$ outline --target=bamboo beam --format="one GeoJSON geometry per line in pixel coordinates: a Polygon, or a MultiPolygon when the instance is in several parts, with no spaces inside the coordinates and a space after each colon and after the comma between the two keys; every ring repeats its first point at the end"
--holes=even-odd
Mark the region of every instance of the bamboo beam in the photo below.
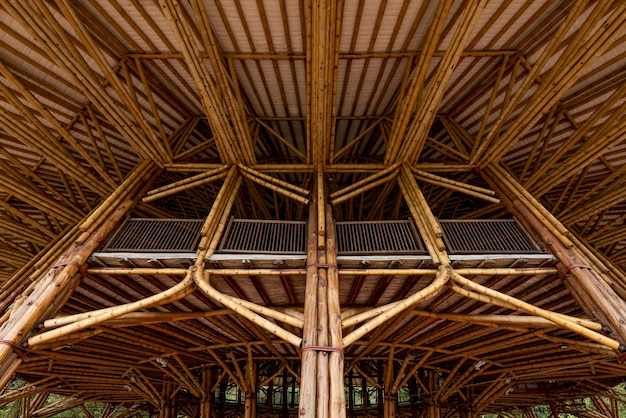
{"type": "Polygon", "coordinates": [[[339,46],[344,0],[307,0],[306,7],[309,17],[306,24],[306,42],[307,118],[306,122],[307,142],[307,162],[315,164],[330,164],[334,149],[334,142],[337,111],[337,89],[339,46]]]}
{"type": "MultiPolygon", "coordinates": [[[[88,65],[74,43],[68,39],[68,35],[51,13],[47,5],[39,1],[34,4],[16,3],[2,0],[2,6],[35,38],[51,59],[59,68],[63,69],[76,84],[83,87],[83,92],[88,98],[117,130],[139,154],[147,158],[151,158],[160,163],[168,160],[154,151],[154,144],[149,141],[146,135],[150,135],[151,130],[140,131],[130,119],[125,111],[120,108],[88,65]]],[[[87,42],[86,47],[99,65],[113,86],[118,86],[119,81],[99,54],[97,47],[90,43],[91,39],[79,24],[73,13],[73,9],[59,5],[71,25],[73,24],[79,36],[83,42],[87,42]]],[[[128,103],[127,111],[137,118],[140,125],[145,122],[132,103],[128,103]]],[[[122,87],[118,93],[122,99],[128,98],[122,87]]]]}
{"type": "Polygon", "coordinates": [[[560,326],[571,330],[583,336],[608,347],[615,350],[619,348],[620,344],[614,340],[587,328],[579,324],[574,321],[570,321],[560,315],[556,315],[552,312],[539,308],[510,296],[506,295],[494,290],[483,286],[464,278],[457,274],[453,274],[452,281],[456,282],[461,288],[455,286],[451,286],[454,291],[469,297],[473,296],[469,293],[463,291],[462,287],[468,288],[475,292],[486,296],[491,300],[501,300],[515,307],[520,310],[540,316],[549,320],[560,326]]]}
{"type": "MultiPolygon", "coordinates": [[[[89,171],[79,164],[54,135],[40,121],[4,84],[0,82],[0,89],[8,100],[27,118],[30,123],[36,127],[38,134],[26,137],[18,136],[18,138],[25,138],[26,145],[33,146],[48,158],[52,160],[58,168],[99,194],[104,195],[117,185],[115,183],[101,165],[93,160],[70,134],[18,79],[13,74],[4,64],[0,63],[0,74],[12,82],[19,92],[52,126],[57,133],[76,149],[92,168],[99,173],[108,185],[108,187],[104,185],[89,171]]],[[[3,112],[4,118],[9,112],[3,112]]],[[[29,129],[22,127],[22,131],[29,129]]]]}
{"type": "Polygon", "coordinates": [[[451,40],[422,97],[399,153],[395,158],[400,158],[404,161],[417,162],[425,143],[429,131],[435,118],[449,80],[461,57],[462,52],[469,39],[478,20],[486,4],[486,0],[471,0],[463,4],[463,10],[451,40]]]}
{"type": "Polygon", "coordinates": [[[578,19],[587,1],[580,0],[571,8],[566,20],[559,28],[555,36],[546,48],[510,104],[508,109],[500,116],[496,124],[485,139],[485,144],[492,144],[481,154],[477,154],[476,162],[483,168],[492,162],[498,161],[506,151],[528,132],[542,116],[546,109],[552,108],[565,93],[597,58],[604,54],[624,32],[626,19],[626,5],[620,3],[607,15],[612,5],[605,3],[596,3],[585,23],[570,41],[523,109],[503,135],[498,138],[500,128],[506,116],[518,105],[536,75],[558,49],[569,29],[578,19]],[[604,21],[602,25],[597,24],[604,21]]]}
{"type": "Polygon", "coordinates": [[[201,40],[205,49],[209,55],[214,72],[215,79],[209,72],[200,55],[198,46],[194,40],[191,24],[179,4],[170,0],[160,0],[159,4],[177,39],[197,89],[199,91],[204,109],[213,131],[219,153],[223,162],[232,164],[241,161],[251,165],[255,163],[254,152],[252,148],[249,131],[244,120],[243,109],[240,109],[236,102],[228,80],[227,73],[217,54],[217,47],[212,30],[208,22],[203,5],[196,2],[192,2],[197,24],[202,30],[201,40]],[[228,115],[222,104],[223,99],[228,110],[228,115]]]}

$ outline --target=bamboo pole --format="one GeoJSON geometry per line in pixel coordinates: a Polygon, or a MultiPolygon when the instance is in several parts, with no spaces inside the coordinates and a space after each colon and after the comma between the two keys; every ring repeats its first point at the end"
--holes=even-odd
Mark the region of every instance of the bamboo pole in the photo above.
{"type": "Polygon", "coordinates": [[[310,194],[310,191],[290,183],[265,174],[259,171],[249,167],[240,164],[238,165],[241,170],[246,172],[263,180],[273,183],[286,189],[289,189],[299,194],[306,196],[310,194]]]}
{"type": "Polygon", "coordinates": [[[229,169],[229,165],[225,164],[215,169],[193,176],[184,179],[149,191],[144,196],[151,196],[155,194],[173,189],[179,186],[186,185],[190,183],[193,183],[198,180],[205,179],[221,173],[229,169]]]}
{"type": "MultiPolygon", "coordinates": [[[[546,224],[537,219],[541,212],[523,210],[516,205],[515,194],[522,186],[509,178],[501,182],[495,169],[484,171],[485,179],[494,184],[496,189],[500,189],[503,201],[514,215],[531,226],[546,242],[560,261],[564,270],[562,276],[566,285],[581,307],[587,310],[589,315],[599,319],[603,324],[608,325],[618,338],[622,344],[626,344],[626,327],[621,319],[626,315],[626,304],[615,292],[607,282],[603,272],[610,270],[600,260],[594,257],[589,257],[581,243],[577,244],[569,239],[567,240],[571,245],[567,246],[559,237],[563,237],[560,231],[565,227],[553,217],[546,224]]],[[[534,206],[541,206],[534,198],[528,201],[534,206]]]]}
{"type": "Polygon", "coordinates": [[[297,201],[306,205],[309,201],[308,198],[303,197],[295,193],[293,193],[279,186],[273,184],[249,173],[245,171],[242,171],[242,175],[247,178],[251,180],[264,187],[277,192],[287,197],[297,201]]]}
{"type": "MultiPolygon", "coordinates": [[[[612,349],[617,350],[620,346],[619,342],[580,325],[574,321],[568,320],[559,315],[541,308],[536,307],[530,304],[492,289],[482,286],[463,277],[456,273],[453,273],[451,279],[461,286],[466,287],[487,297],[504,301],[510,304],[520,310],[543,317],[551,321],[560,326],[568,329],[594,341],[604,345],[612,349]]],[[[457,287],[451,287],[457,292],[463,292],[457,287]]]]}
{"type": "MultiPolygon", "coordinates": [[[[23,303],[13,309],[9,318],[0,329],[0,339],[19,345],[28,335],[32,329],[49,310],[50,305],[58,306],[58,297],[65,293],[69,298],[70,284],[77,286],[78,282],[73,279],[89,256],[113,229],[117,224],[133,207],[133,202],[127,200],[117,205],[116,209],[106,221],[100,223],[100,227],[86,240],[80,245],[75,245],[68,249],[58,262],[36,286],[23,303]]],[[[2,372],[0,379],[0,387],[4,386],[14,371],[22,361],[10,345],[0,345],[0,365],[2,372]]]]}
{"type": "Polygon", "coordinates": [[[318,345],[317,336],[317,291],[319,280],[317,265],[318,264],[317,237],[317,186],[313,194],[312,201],[309,207],[309,214],[307,226],[307,272],[305,282],[304,309],[304,320],[301,359],[301,378],[299,408],[299,414],[311,418],[316,416],[317,381],[317,363],[318,351],[306,349],[306,347],[318,345]]]}
{"type": "Polygon", "coordinates": [[[337,263],[336,231],[331,206],[327,205],[326,212],[327,231],[326,250],[326,264],[333,267],[327,267],[328,323],[328,330],[330,338],[330,347],[339,351],[331,351],[329,355],[329,364],[330,393],[329,406],[330,416],[340,418],[345,418],[346,414],[346,410],[344,388],[344,358],[342,336],[342,324],[341,309],[339,299],[339,279],[337,263]]]}
{"type": "Polygon", "coordinates": [[[364,185],[353,191],[349,193],[342,194],[341,196],[335,198],[330,202],[335,206],[343,202],[374,188],[382,184],[386,183],[395,178],[398,174],[398,170],[394,170],[390,175],[379,179],[368,184],[364,185]]]}
{"type": "MultiPolygon", "coordinates": [[[[361,326],[345,336],[344,335],[343,342],[344,348],[355,342],[364,335],[391,319],[396,315],[423,300],[439,292],[446,284],[450,278],[451,274],[451,268],[440,266],[438,273],[433,282],[423,289],[417,292],[411,296],[397,303],[390,304],[390,308],[384,311],[367,323],[361,326]]],[[[359,315],[355,315],[349,319],[353,322],[358,323],[360,319],[359,315]]],[[[344,327],[348,326],[344,323],[344,327]]]]}
{"type": "Polygon", "coordinates": [[[143,198],[141,202],[147,203],[169,196],[206,184],[226,177],[227,173],[223,172],[209,177],[204,177],[201,179],[181,185],[176,187],[168,188],[167,190],[152,194],[143,198]]]}
{"type": "MultiPolygon", "coordinates": [[[[333,193],[330,194],[330,198],[334,199],[353,191],[357,190],[370,184],[381,177],[385,176],[392,173],[399,167],[400,163],[396,163],[375,173],[362,180],[361,180],[333,193]]],[[[358,171],[353,169],[352,169],[352,171],[358,171]]]]}

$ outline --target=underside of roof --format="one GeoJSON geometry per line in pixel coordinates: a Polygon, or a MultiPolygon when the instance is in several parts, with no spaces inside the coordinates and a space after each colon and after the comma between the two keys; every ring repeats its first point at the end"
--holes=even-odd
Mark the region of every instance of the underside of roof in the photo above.
{"type": "MultiPolygon", "coordinates": [[[[441,220],[511,219],[511,209],[491,193],[494,171],[523,188],[519,201],[537,200],[568,231],[568,235],[619,279],[626,275],[626,4],[621,0],[441,0],[296,0],[104,0],[0,0],[0,275],[3,324],[22,293],[28,296],[39,266],[52,266],[44,258],[94,216],[98,207],[141,169],[146,184],[128,186],[147,196],[132,210],[134,218],[205,219],[216,204],[230,168],[238,166],[244,180],[230,215],[242,219],[306,222],[308,211],[300,191],[312,191],[321,171],[336,222],[406,220],[414,215],[398,177],[412,172],[434,216],[441,220]],[[353,197],[348,189],[362,181],[373,186],[353,197]]],[[[572,396],[570,382],[581,380],[576,394],[593,396],[618,383],[626,373],[613,351],[598,347],[572,331],[473,323],[443,315],[510,313],[508,308],[467,301],[449,288],[391,324],[388,334],[375,334],[344,353],[351,362],[395,359],[403,374],[410,363],[468,380],[475,369],[477,403],[488,412],[546,402],[550,390],[572,396]],[[489,361],[487,373],[475,364],[484,359],[489,361]]],[[[17,372],[38,387],[86,399],[157,405],[159,378],[186,380],[206,363],[228,368],[221,359],[227,347],[232,366],[253,356],[267,362],[266,379],[276,373],[272,360],[294,369],[300,350],[272,339],[211,298],[196,292],[155,310],[166,320],[127,319],[93,328],[33,350],[17,372]],[[155,359],[167,358],[180,373],[169,373],[155,359]],[[115,367],[105,358],[113,347],[117,350],[115,367]]],[[[194,254],[136,257],[96,253],[82,272],[80,284],[55,308],[64,316],[129,303],[171,288],[182,280],[179,273],[125,275],[96,272],[97,268],[189,268],[194,254]]],[[[341,276],[339,301],[346,310],[394,303],[424,288],[436,274],[364,275],[358,269],[436,269],[417,255],[371,258],[345,255],[340,268],[355,270],[341,276]]],[[[557,274],[549,271],[529,276],[476,276],[476,282],[554,312],[577,317],[591,316],[557,274]]],[[[215,273],[214,286],[223,293],[262,305],[301,310],[305,302],[304,275],[233,276],[215,273]]],[[[453,258],[456,267],[557,268],[544,237],[531,233],[545,257],[538,261],[531,255],[453,258]]],[[[213,269],[266,268],[305,269],[305,258],[296,255],[227,257],[216,253],[210,264],[213,269]]],[[[626,281],[610,283],[619,296],[626,297],[626,281]]],[[[356,368],[349,373],[376,374],[356,368]]]]}

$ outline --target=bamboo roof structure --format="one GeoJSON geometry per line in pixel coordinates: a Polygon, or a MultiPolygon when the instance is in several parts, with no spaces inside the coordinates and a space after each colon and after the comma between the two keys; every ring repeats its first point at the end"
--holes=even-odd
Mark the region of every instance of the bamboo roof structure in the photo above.
{"type": "Polygon", "coordinates": [[[330,382],[330,413],[342,402],[362,416],[395,416],[385,405],[395,403],[398,416],[450,416],[517,411],[542,403],[575,414],[578,399],[592,396],[604,417],[617,416],[617,408],[598,400],[603,393],[623,403],[615,387],[626,378],[623,353],[626,342],[626,5],[623,0],[298,0],[27,0],[0,0],[0,382],[6,389],[0,403],[30,398],[29,416],[44,416],[93,401],[110,403],[109,416],[133,416],[138,410],[159,411],[161,417],[283,413],[293,416],[325,416],[302,407],[328,389],[308,377],[315,373],[330,382]],[[442,231],[443,220],[506,219],[516,218],[539,248],[536,254],[454,254],[442,231]],[[114,230],[128,218],[202,219],[196,250],[152,253],[102,250],[114,230]],[[410,217],[424,245],[423,254],[346,255],[336,251],[335,222],[406,220],[410,217]],[[220,241],[231,218],[306,223],[302,254],[224,253],[220,241]],[[259,401],[251,408],[247,394],[273,390],[281,386],[281,407],[259,401]],[[376,409],[354,399],[369,390],[379,394],[376,409]],[[61,403],[43,405],[48,392],[66,396],[61,403]],[[233,402],[213,395],[236,386],[233,402]],[[297,387],[300,403],[285,400],[297,387]],[[26,384],[20,388],[10,386],[15,375],[26,384]]]}

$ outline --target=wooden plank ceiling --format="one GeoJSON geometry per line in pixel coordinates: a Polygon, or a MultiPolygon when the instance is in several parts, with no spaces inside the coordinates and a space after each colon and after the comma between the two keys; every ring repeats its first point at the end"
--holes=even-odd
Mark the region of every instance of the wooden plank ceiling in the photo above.
{"type": "MultiPolygon", "coordinates": [[[[163,185],[188,176],[181,164],[196,163],[199,170],[239,162],[309,189],[311,170],[322,164],[331,174],[331,192],[402,160],[467,184],[485,185],[476,172],[492,162],[500,163],[573,232],[624,271],[626,264],[626,5],[623,1],[561,0],[426,1],[418,0],[305,1],[269,0],[147,0],[38,0],[26,1],[0,0],[0,282],[9,282],[13,275],[107,197],[141,160],[153,160],[165,171],[158,181],[163,185]]],[[[133,372],[138,379],[145,378],[157,352],[177,352],[176,343],[188,348],[180,364],[214,360],[194,350],[231,340],[252,341],[258,338],[236,317],[226,321],[217,310],[213,318],[198,318],[180,327],[147,325],[142,331],[113,327],[104,333],[129,360],[118,362],[113,374],[123,374],[134,367],[134,360],[147,362],[133,372]],[[158,341],[157,334],[169,331],[172,343],[158,341]],[[130,341],[143,334],[141,347],[130,341]]],[[[66,310],[70,313],[132,301],[172,285],[173,277],[149,277],[140,282],[93,275],[77,290],[66,310]]],[[[233,280],[223,276],[216,285],[226,292],[264,304],[297,305],[302,301],[303,284],[286,285],[282,278],[233,280]],[[274,286],[284,290],[272,296],[274,286]]],[[[212,184],[137,207],[139,217],[205,217],[217,190],[212,184]]],[[[503,208],[497,204],[472,200],[425,183],[424,190],[436,215],[446,218],[503,216],[503,208]]],[[[416,277],[382,284],[356,277],[344,283],[342,304],[371,304],[398,299],[420,286],[416,277]]],[[[337,208],[337,219],[380,219],[408,214],[389,187],[380,186],[364,199],[347,202],[337,208]]],[[[303,208],[251,186],[247,197],[238,197],[235,212],[240,217],[304,219],[303,208]]],[[[515,289],[511,280],[499,284],[514,294],[570,314],[581,313],[562,286],[538,276],[515,289]]],[[[444,347],[438,361],[445,364],[444,350],[453,350],[467,328],[451,328],[445,336],[408,337],[400,331],[407,316],[380,340],[398,340],[427,347],[444,347]]],[[[494,368],[528,373],[522,361],[544,355],[528,344],[514,359],[493,351],[494,368]]],[[[212,302],[195,295],[175,304],[183,312],[217,307],[212,302]]],[[[482,311],[451,298],[430,303],[429,309],[482,311]]],[[[104,341],[85,342],[85,353],[95,363],[102,360],[104,341]]],[[[296,356],[294,349],[254,347],[260,356],[296,356]]],[[[45,376],[48,352],[26,369],[35,376],[45,376]]],[[[612,376],[622,373],[600,363],[597,372],[612,376]]],[[[63,362],[63,345],[48,348],[63,362]]],[[[68,378],[61,367],[51,385],[68,378]]],[[[515,337],[535,341],[532,329],[515,337]]],[[[503,335],[492,334],[494,351],[503,335]]],[[[80,379],[73,381],[75,393],[83,390],[80,379]]],[[[586,359],[587,363],[602,362],[598,356],[586,359]]],[[[365,349],[373,355],[384,349],[365,349]]]]}

